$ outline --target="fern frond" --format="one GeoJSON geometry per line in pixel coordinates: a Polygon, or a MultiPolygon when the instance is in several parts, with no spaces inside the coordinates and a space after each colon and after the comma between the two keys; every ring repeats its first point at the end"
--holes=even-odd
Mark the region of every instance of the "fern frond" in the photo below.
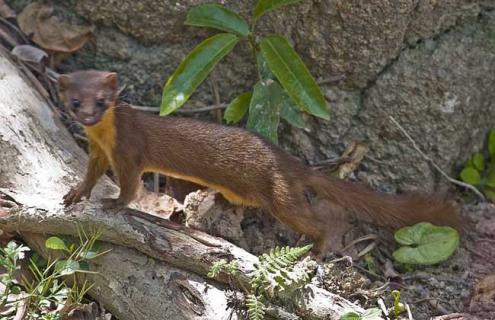
{"type": "Polygon", "coordinates": [[[277,247],[273,249],[267,254],[263,254],[259,259],[260,263],[256,266],[256,270],[250,275],[251,279],[250,283],[253,288],[271,295],[275,291],[281,291],[291,289],[295,289],[303,285],[309,281],[309,270],[304,264],[298,268],[294,269],[294,267],[300,258],[312,248],[312,244],[307,246],[294,248],[288,247],[277,247]]]}
{"type": "Polygon", "coordinates": [[[248,312],[249,320],[263,320],[264,318],[265,310],[265,306],[261,300],[263,298],[260,296],[256,296],[252,294],[251,294],[246,297],[246,305],[248,309],[248,312]]]}
{"type": "Polygon", "coordinates": [[[220,259],[222,260],[216,261],[214,262],[210,268],[210,270],[207,275],[208,277],[212,278],[216,278],[223,270],[227,264],[227,261],[224,259],[220,259]]]}
{"type": "Polygon", "coordinates": [[[239,267],[238,262],[234,260],[227,263],[226,259],[221,259],[221,260],[214,262],[210,268],[210,270],[207,275],[207,276],[211,278],[215,278],[222,272],[223,272],[234,277],[236,277],[239,273],[239,267]]]}

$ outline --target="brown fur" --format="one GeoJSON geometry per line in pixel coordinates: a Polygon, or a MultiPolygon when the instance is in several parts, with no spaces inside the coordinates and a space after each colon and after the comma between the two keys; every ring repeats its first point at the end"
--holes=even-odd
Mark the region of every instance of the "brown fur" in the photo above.
{"type": "Polygon", "coordinates": [[[364,186],[328,177],[307,167],[296,158],[291,156],[262,138],[243,129],[189,119],[172,117],[159,117],[137,111],[117,101],[116,74],[94,71],[80,71],[63,77],[59,82],[61,98],[70,109],[71,99],[80,99],[81,107],[70,112],[76,120],[88,115],[99,119],[95,125],[85,127],[90,143],[90,159],[86,178],[80,185],[64,197],[66,205],[79,201],[83,196],[88,197],[98,179],[110,165],[119,180],[121,190],[119,198],[105,201],[105,207],[124,206],[134,199],[142,173],[148,171],[160,172],[166,175],[208,186],[222,193],[226,199],[234,203],[264,208],[282,222],[296,230],[312,237],[316,241],[315,252],[324,253],[327,247],[327,231],[332,223],[332,212],[314,212],[306,198],[306,192],[311,189],[330,200],[336,210],[348,212],[384,225],[401,226],[423,221],[449,225],[458,225],[457,209],[451,204],[432,197],[416,195],[396,196],[378,193],[364,186]],[[95,106],[96,98],[104,96],[108,104],[103,112],[95,106]]]}

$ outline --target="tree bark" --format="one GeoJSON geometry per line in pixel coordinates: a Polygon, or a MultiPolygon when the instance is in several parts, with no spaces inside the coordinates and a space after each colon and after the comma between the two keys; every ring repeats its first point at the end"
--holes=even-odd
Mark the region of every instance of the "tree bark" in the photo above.
{"type": "MultiPolygon", "coordinates": [[[[61,204],[62,196],[83,177],[87,155],[80,149],[41,95],[37,93],[6,54],[0,51],[0,191],[13,199],[20,206],[0,219],[0,228],[7,232],[18,232],[33,249],[44,255],[48,255],[43,243],[47,235],[76,235],[78,226],[88,230],[97,229],[103,233],[100,239],[112,251],[95,260],[91,267],[97,274],[89,276],[95,285],[90,294],[121,320],[134,319],[230,319],[238,318],[227,305],[226,279],[220,278],[213,281],[205,277],[212,263],[222,258],[238,260],[240,268],[240,283],[248,287],[248,275],[254,268],[258,258],[222,239],[183,226],[154,215],[130,209],[124,209],[119,212],[103,211],[97,199],[116,195],[117,187],[107,178],[102,178],[93,192],[93,198],[66,209],[61,204]]],[[[351,310],[362,311],[360,307],[313,285],[308,285],[303,291],[303,302],[295,306],[297,314],[303,314],[310,319],[338,319],[343,313],[351,310]]]]}

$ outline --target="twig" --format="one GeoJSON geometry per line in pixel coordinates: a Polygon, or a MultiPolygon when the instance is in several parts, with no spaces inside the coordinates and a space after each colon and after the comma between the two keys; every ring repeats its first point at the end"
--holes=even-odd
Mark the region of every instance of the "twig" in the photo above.
{"type": "Polygon", "coordinates": [[[379,239],[379,236],[375,234],[370,234],[363,236],[352,241],[347,245],[343,248],[342,247],[341,251],[345,251],[349,249],[351,247],[356,245],[357,243],[365,241],[371,240],[375,241],[379,239]]]}
{"type": "Polygon", "coordinates": [[[147,112],[159,113],[160,109],[157,107],[138,106],[135,105],[129,105],[131,108],[142,111],[147,112]]]}
{"type": "MultiPolygon", "coordinates": [[[[217,80],[214,72],[212,75],[211,81],[211,85],[212,89],[215,99],[215,106],[220,105],[221,105],[221,102],[220,95],[217,83],[217,80]]],[[[221,109],[216,109],[215,112],[217,122],[220,123],[222,122],[222,113],[221,109]]]]}
{"type": "Polygon", "coordinates": [[[317,81],[317,84],[320,85],[337,83],[345,79],[346,78],[345,75],[341,75],[343,74],[339,75],[322,79],[317,81]]]}
{"type": "MultiPolygon", "coordinates": [[[[222,104],[218,105],[214,105],[196,108],[186,108],[177,110],[176,113],[183,114],[190,114],[209,111],[215,110],[222,109],[226,108],[228,106],[225,104],[222,104]]],[[[157,107],[138,106],[134,105],[129,105],[134,109],[142,111],[147,112],[159,113],[160,109],[157,107]]]]}
{"type": "Polygon", "coordinates": [[[428,156],[422,151],[414,140],[400,124],[391,116],[389,116],[390,120],[396,125],[411,143],[412,145],[424,159],[430,163],[437,171],[449,181],[454,184],[461,186],[470,190],[478,196],[482,200],[486,200],[483,194],[473,186],[458,180],[452,178],[448,175],[428,156]]]}
{"type": "Polygon", "coordinates": [[[382,312],[385,316],[385,318],[386,320],[390,320],[389,316],[388,315],[388,311],[383,299],[381,298],[379,298],[377,302],[379,306],[382,311],[382,312]]]}
{"type": "Polygon", "coordinates": [[[227,104],[221,104],[217,105],[214,105],[191,109],[187,108],[188,109],[181,109],[177,111],[177,113],[184,114],[188,114],[202,112],[210,111],[214,110],[225,109],[227,106],[227,104]]]}
{"type": "Polygon", "coordinates": [[[353,267],[369,275],[374,277],[379,280],[381,280],[385,282],[387,282],[387,279],[384,277],[374,272],[368,270],[356,264],[353,264],[353,267]]]}
{"type": "Polygon", "coordinates": [[[406,309],[409,320],[414,320],[411,312],[409,304],[405,304],[406,309]]]}
{"type": "Polygon", "coordinates": [[[454,313],[446,315],[445,315],[434,317],[436,318],[432,318],[432,320],[456,320],[467,319],[468,315],[463,313],[454,313]]]}
{"type": "Polygon", "coordinates": [[[23,294],[22,297],[17,306],[16,314],[15,315],[14,320],[20,320],[24,319],[27,313],[27,308],[28,306],[27,301],[28,303],[28,298],[27,294],[23,294]]]}

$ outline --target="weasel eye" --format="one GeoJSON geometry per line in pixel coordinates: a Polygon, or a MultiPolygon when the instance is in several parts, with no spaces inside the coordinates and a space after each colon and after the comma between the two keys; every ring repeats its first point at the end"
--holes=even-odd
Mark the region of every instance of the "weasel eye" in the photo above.
{"type": "Polygon", "coordinates": [[[101,98],[99,99],[97,99],[96,104],[97,107],[101,108],[105,108],[106,104],[106,103],[105,99],[101,98]]]}
{"type": "Polygon", "coordinates": [[[77,109],[79,109],[81,105],[80,101],[77,99],[72,99],[71,102],[72,108],[77,109]]]}

